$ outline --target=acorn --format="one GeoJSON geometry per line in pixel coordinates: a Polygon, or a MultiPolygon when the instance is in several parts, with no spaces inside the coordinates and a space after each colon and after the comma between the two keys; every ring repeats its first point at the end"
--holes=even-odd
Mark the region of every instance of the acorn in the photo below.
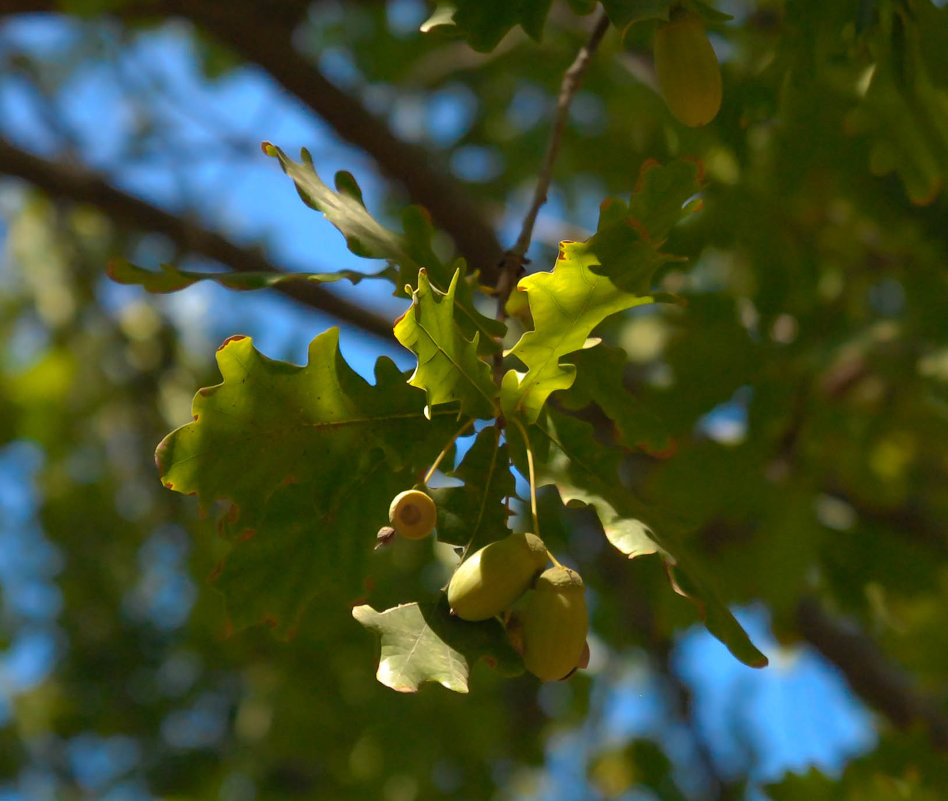
{"type": "Polygon", "coordinates": [[[684,12],[656,30],[654,41],[654,56],[656,75],[662,96],[673,115],[686,125],[692,127],[702,126],[712,121],[719,111],[722,99],[722,81],[719,63],[706,33],[703,21],[695,14],[684,12]]]}
{"type": "Polygon", "coordinates": [[[513,533],[480,549],[459,565],[452,577],[447,589],[448,602],[452,612],[462,619],[469,621],[482,621],[498,615],[512,605],[532,584],[537,575],[548,563],[548,554],[542,539],[531,533],[513,533]]]}
{"type": "Polygon", "coordinates": [[[409,490],[397,494],[390,504],[389,515],[391,526],[397,534],[407,539],[415,540],[422,539],[432,532],[435,526],[437,515],[437,509],[433,500],[425,493],[419,490],[409,490]]]}
{"type": "Polygon", "coordinates": [[[567,677],[588,658],[587,653],[588,614],[586,605],[584,584],[579,574],[570,568],[558,566],[547,570],[537,578],[533,589],[526,593],[514,609],[507,624],[508,636],[512,644],[521,654],[525,668],[543,681],[559,680],[567,677]]]}

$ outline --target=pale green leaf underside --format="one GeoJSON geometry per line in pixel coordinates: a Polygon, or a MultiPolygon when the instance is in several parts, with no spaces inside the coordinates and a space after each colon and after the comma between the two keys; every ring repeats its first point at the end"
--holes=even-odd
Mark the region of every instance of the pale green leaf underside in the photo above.
{"type": "Polygon", "coordinates": [[[489,353],[500,349],[494,340],[503,337],[506,329],[502,323],[479,313],[474,304],[473,291],[477,275],[463,276],[464,261],[460,259],[452,265],[443,263],[432,248],[431,242],[434,231],[427,212],[420,206],[408,206],[402,213],[403,232],[392,231],[377,221],[363,205],[361,193],[353,177],[347,173],[338,173],[336,177],[337,191],[328,186],[317,174],[310,155],[305,149],[301,151],[302,162],[294,162],[278,147],[265,142],[264,152],[278,159],[283,170],[294,182],[301,198],[308,206],[321,212],[343,234],[350,250],[357,255],[367,258],[385,259],[398,265],[397,279],[393,270],[382,271],[378,276],[394,279],[398,295],[407,284],[416,285],[419,271],[423,266],[432,285],[444,292],[460,268],[462,275],[455,291],[455,302],[458,308],[458,321],[466,337],[480,335],[479,345],[482,352],[489,353]]]}
{"type": "Polygon", "coordinates": [[[366,209],[355,190],[336,191],[323,182],[315,170],[311,157],[305,149],[301,151],[302,163],[293,161],[280,148],[264,142],[264,152],[278,159],[285,173],[293,180],[303,201],[312,208],[322,212],[343,235],[350,250],[357,255],[369,258],[387,259],[414,270],[420,266],[411,252],[405,237],[388,229],[378,222],[366,209]]]}
{"type": "Polygon", "coordinates": [[[352,611],[353,616],[361,625],[380,634],[381,648],[377,677],[382,684],[400,692],[416,692],[425,682],[436,682],[455,692],[467,694],[471,667],[478,658],[485,657],[505,675],[515,675],[523,670],[519,658],[507,642],[502,625],[496,619],[472,624],[451,615],[445,605],[409,603],[380,612],[367,605],[356,606],[352,611]]]}

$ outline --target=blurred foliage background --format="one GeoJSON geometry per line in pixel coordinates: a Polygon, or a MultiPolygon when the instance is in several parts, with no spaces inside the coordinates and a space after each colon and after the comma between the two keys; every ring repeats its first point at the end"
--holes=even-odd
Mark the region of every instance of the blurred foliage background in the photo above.
{"type": "MultiPolygon", "coordinates": [[[[670,591],[657,559],[623,560],[583,514],[542,497],[550,545],[581,566],[593,601],[591,669],[560,685],[502,679],[480,664],[467,697],[431,685],[415,696],[397,695],[374,681],[376,645],[345,608],[310,611],[292,642],[277,641],[262,627],[230,635],[210,575],[228,548],[192,502],[162,489],[153,464],[153,447],[168,430],[188,421],[194,389],[217,382],[212,350],[230,333],[252,334],[265,354],[300,361],[310,337],[339,323],[346,357],[365,374],[379,352],[410,365],[388,333],[405,304],[368,287],[237,294],[203,284],[166,298],[110,283],[103,272],[112,257],[224,269],[333,270],[353,264],[336,231],[305,207],[258,142],[310,147],[320,171],[347,168],[362,182],[370,210],[394,218],[409,199],[430,209],[447,253],[454,247],[486,276],[515,235],[541,162],[560,79],[592,28],[591,3],[553,3],[539,43],[516,27],[488,54],[442,32],[418,32],[431,10],[424,2],[11,0],[0,4],[0,207],[4,239],[0,276],[0,775],[1,799],[623,799],[940,799],[948,785],[948,491],[948,200],[948,9],[930,0],[722,0],[713,5],[733,17],[710,31],[724,72],[724,107],[705,129],[684,129],[656,94],[650,51],[653,22],[608,32],[573,106],[551,194],[530,252],[531,269],[549,269],[559,240],[586,238],[604,198],[630,194],[643,161],[690,155],[706,165],[703,210],[674,231],[670,249],[690,258],[663,271],[662,288],[688,298],[686,306],[629,314],[600,334],[626,351],[640,412],[663,419],[675,444],[666,453],[629,452],[624,477],[647,499],[694,522],[690,550],[762,644],[772,667],[751,672],[696,628],[694,607],[670,591]]],[[[438,587],[447,573],[429,543],[382,552],[372,557],[374,593],[397,600],[407,587],[438,587]]],[[[637,5],[606,3],[616,19],[637,5]]]]}

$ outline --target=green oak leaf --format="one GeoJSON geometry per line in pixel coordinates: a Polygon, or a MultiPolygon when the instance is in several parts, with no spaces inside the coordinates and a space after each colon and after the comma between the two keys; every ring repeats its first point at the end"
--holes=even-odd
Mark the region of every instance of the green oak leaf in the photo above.
{"type": "Polygon", "coordinates": [[[222,526],[236,544],[220,578],[232,621],[239,627],[263,620],[276,624],[279,634],[291,633],[304,606],[319,592],[324,581],[339,582],[354,601],[361,581],[362,548],[371,550],[379,526],[387,520],[388,503],[395,494],[414,482],[454,433],[456,412],[434,413],[431,421],[424,416],[423,394],[406,384],[404,376],[388,358],[378,359],[374,387],[347,366],[338,349],[338,329],[331,329],[312,340],[305,367],[269,359],[255,350],[249,337],[230,337],[216,353],[223,383],[198,391],[193,404],[194,421],[170,433],[157,448],[156,458],[163,483],[178,492],[196,495],[204,509],[217,501],[230,502],[222,526]]]}
{"type": "Polygon", "coordinates": [[[674,161],[664,165],[650,159],[642,166],[636,188],[628,204],[613,197],[602,204],[596,234],[585,244],[598,262],[592,271],[609,278],[619,289],[638,294],[649,293],[655,271],[668,262],[681,260],[660,250],[675,224],[701,207],[701,201],[694,196],[699,192],[703,168],[700,162],[685,160],[674,161]]]}
{"type": "Polygon", "coordinates": [[[421,265],[431,272],[439,285],[451,279],[447,269],[433,252],[430,242],[431,227],[426,212],[418,207],[410,207],[403,215],[404,233],[397,233],[380,224],[364,207],[361,192],[350,173],[343,172],[336,175],[337,191],[325,184],[316,172],[311,156],[305,148],[301,150],[302,162],[293,161],[279,148],[269,143],[263,143],[263,151],[278,160],[283,170],[294,182],[301,198],[309,207],[321,212],[343,234],[350,250],[358,256],[390,260],[404,269],[400,277],[401,283],[412,282],[421,265]]]}
{"type": "Polygon", "coordinates": [[[664,424],[651,412],[641,407],[625,386],[623,380],[624,369],[627,363],[627,355],[623,349],[601,344],[595,347],[580,350],[571,357],[576,369],[576,379],[569,389],[557,394],[557,400],[568,410],[579,410],[594,402],[615,425],[618,443],[629,449],[641,448],[650,453],[658,453],[666,451],[672,446],[672,440],[664,424]]]}
{"type": "Polygon", "coordinates": [[[920,3],[917,15],[907,18],[894,7],[883,12],[868,41],[874,59],[871,82],[857,106],[847,115],[846,123],[849,134],[865,134],[871,138],[870,169],[876,175],[898,172],[912,202],[918,205],[928,205],[936,199],[948,179],[948,97],[943,78],[935,80],[923,55],[922,37],[940,29],[939,10],[920,3]]]}
{"type": "MultiPolygon", "coordinates": [[[[366,258],[385,259],[400,266],[396,280],[396,294],[400,294],[406,285],[416,285],[420,268],[425,267],[429,281],[444,292],[458,271],[463,272],[455,293],[459,324],[467,338],[479,334],[478,344],[482,353],[493,353],[500,349],[497,340],[504,336],[506,328],[501,322],[481,314],[474,305],[473,291],[476,286],[477,275],[464,275],[464,261],[460,259],[450,265],[443,263],[434,252],[431,243],[434,232],[428,213],[420,206],[409,206],[402,213],[403,234],[391,231],[376,220],[365,208],[360,190],[351,174],[339,171],[336,176],[337,192],[325,184],[316,172],[310,154],[304,148],[301,152],[302,163],[293,161],[280,148],[265,142],[263,148],[267,154],[278,159],[284,171],[294,182],[301,198],[308,206],[323,213],[344,236],[351,252],[366,258]]],[[[380,277],[391,277],[395,271],[382,271],[380,277]]]]}
{"type": "Polygon", "coordinates": [[[494,400],[499,392],[493,382],[490,366],[478,356],[479,334],[475,333],[473,341],[466,339],[456,321],[455,295],[460,273],[456,272],[446,293],[442,293],[431,285],[425,269],[418,272],[418,287],[412,294],[413,305],[395,322],[394,332],[398,341],[418,356],[418,365],[408,383],[427,392],[428,409],[439,404],[459,402],[461,411],[473,417],[487,418],[495,416],[494,400]]]}
{"type": "Polygon", "coordinates": [[[637,306],[652,303],[654,298],[621,291],[607,278],[592,271],[600,263],[590,244],[591,240],[585,243],[563,242],[553,271],[536,273],[520,279],[517,290],[527,293],[534,329],[524,333],[508,354],[517,357],[528,369],[523,375],[511,370],[504,376],[501,389],[501,402],[504,413],[509,416],[521,415],[529,422],[535,421],[552,391],[568,388],[574,381],[575,368],[570,364],[561,365],[559,359],[586,346],[588,337],[595,327],[610,315],[637,306]]]}
{"type": "Polygon", "coordinates": [[[363,626],[378,633],[381,639],[381,651],[377,676],[379,682],[400,692],[416,692],[424,682],[436,682],[455,692],[467,693],[471,666],[480,658],[485,658],[504,675],[511,676],[522,672],[522,662],[507,640],[503,625],[495,619],[471,624],[451,615],[445,604],[425,604],[409,603],[380,612],[367,605],[356,606],[352,611],[353,617],[363,626]]]}
{"type": "Polygon", "coordinates": [[[553,0],[450,0],[446,2],[442,0],[428,19],[421,27],[421,31],[426,33],[435,30],[453,30],[462,35],[472,48],[481,52],[491,52],[510,29],[519,24],[529,36],[539,42],[553,0]]]}
{"type": "Polygon", "coordinates": [[[687,159],[672,161],[664,165],[650,158],[642,165],[636,187],[629,203],[629,212],[647,232],[652,241],[658,243],[663,242],[677,223],[686,216],[699,210],[702,203],[693,197],[700,191],[703,179],[704,167],[699,161],[687,159]]]}
{"type": "Polygon", "coordinates": [[[508,512],[505,499],[515,495],[515,480],[510,470],[507,445],[501,441],[499,428],[489,425],[480,432],[458,468],[449,474],[464,481],[464,486],[436,489],[431,493],[438,507],[437,535],[440,541],[464,547],[471,552],[494,540],[501,539],[509,533],[507,522],[508,512]]]}
{"type": "MultiPolygon", "coordinates": [[[[679,535],[686,527],[683,522],[646,505],[622,486],[618,471],[619,457],[615,450],[604,447],[595,439],[593,429],[588,423],[548,410],[543,419],[529,430],[535,457],[538,484],[551,484],[557,486],[564,504],[583,504],[595,510],[612,545],[630,558],[656,553],[663,559],[673,589],[694,603],[710,633],[720,640],[737,659],[752,667],[765,667],[769,661],[756,647],[682,544],[679,535]]],[[[526,451],[517,431],[510,429],[508,433],[518,469],[525,470],[522,454],[526,451]]]]}
{"type": "Polygon", "coordinates": [[[275,285],[295,281],[319,283],[329,283],[345,279],[357,284],[364,279],[380,278],[392,281],[396,280],[396,271],[390,267],[372,275],[350,270],[326,273],[241,272],[209,272],[182,270],[171,264],[161,263],[157,272],[137,266],[124,259],[115,259],[108,264],[107,275],[115,282],[128,285],[139,285],[151,293],[170,293],[186,288],[199,281],[210,280],[230,289],[239,290],[252,290],[271,287],[275,285]]]}
{"type": "Polygon", "coordinates": [[[244,517],[232,522],[225,516],[221,524],[222,532],[235,543],[226,560],[215,570],[214,585],[224,596],[229,627],[235,631],[264,622],[272,627],[277,637],[290,639],[295,633],[306,609],[321,597],[337,606],[320,605],[320,616],[338,616],[365,595],[365,579],[371,567],[370,558],[380,524],[387,523],[386,512],[388,501],[414,481],[415,473],[409,470],[392,471],[386,461],[380,459],[364,468],[357,481],[290,484],[276,488],[252,526],[244,517]]]}
{"type": "Polygon", "coordinates": [[[840,793],[840,786],[838,781],[827,777],[815,767],[810,767],[809,771],[805,774],[788,773],[780,782],[766,785],[768,796],[775,801],[837,801],[841,798],[840,793]]]}

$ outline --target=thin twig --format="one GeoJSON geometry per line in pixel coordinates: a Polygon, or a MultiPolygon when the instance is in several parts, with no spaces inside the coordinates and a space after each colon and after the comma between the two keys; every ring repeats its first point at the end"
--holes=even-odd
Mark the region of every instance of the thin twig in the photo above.
{"type": "Polygon", "coordinates": [[[553,124],[543,165],[538,177],[531,204],[524,218],[520,233],[515,243],[504,255],[501,267],[501,273],[496,287],[498,303],[497,317],[502,320],[507,316],[504,307],[516,280],[520,275],[531,240],[535,223],[540,209],[546,201],[562,139],[568,119],[568,112],[573,99],[580,87],[591,60],[610,24],[608,16],[601,12],[587,42],[579,51],[574,61],[565,73],[561,85],[553,124]]]}
{"type": "Polygon", "coordinates": [[[472,418],[465,423],[452,437],[450,441],[446,444],[436,459],[427,472],[421,483],[426,486],[439,466],[440,464],[456,441],[466,430],[474,424],[474,419],[472,418]]]}
{"type": "Polygon", "coordinates": [[[538,514],[538,509],[536,495],[536,483],[534,461],[532,450],[526,429],[520,421],[516,418],[512,418],[515,424],[524,440],[528,466],[530,492],[532,519],[533,517],[533,533],[538,537],[540,536],[538,514]]]}

